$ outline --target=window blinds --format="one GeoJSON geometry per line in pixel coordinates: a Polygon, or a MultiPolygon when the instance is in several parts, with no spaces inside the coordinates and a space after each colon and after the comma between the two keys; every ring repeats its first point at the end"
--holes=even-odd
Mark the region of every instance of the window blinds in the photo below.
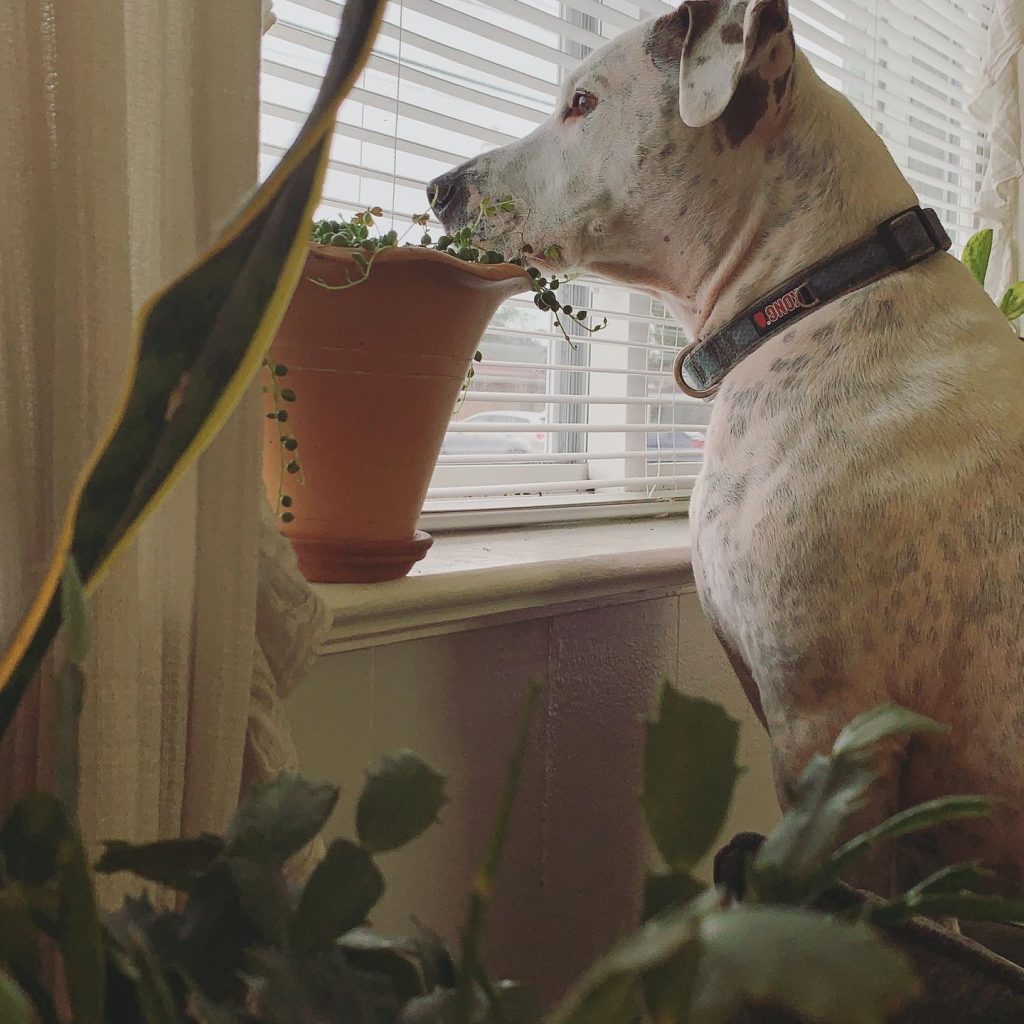
{"type": "MultiPolygon", "coordinates": [[[[600,281],[576,280],[563,300],[608,318],[608,330],[567,342],[527,295],[502,306],[480,345],[483,358],[466,399],[455,412],[429,494],[427,511],[553,507],[609,506],[630,511],[685,500],[699,467],[710,407],[677,393],[670,374],[674,354],[687,340],[658,302],[600,281]]],[[[424,183],[459,162],[528,133],[550,113],[562,76],[595,47],[642,19],[672,9],[660,0],[573,0],[572,7],[550,0],[398,0],[390,4],[372,58],[337,122],[322,210],[350,212],[381,205],[401,234],[413,214],[425,211],[424,183]]],[[[984,44],[986,5],[978,0],[790,0],[797,38],[822,76],[849,97],[885,141],[924,204],[935,207],[958,248],[975,228],[972,210],[987,153],[980,127],[965,111],[984,44]]],[[[275,0],[276,24],[263,40],[261,173],[269,174],[310,108],[333,40],[342,4],[334,0],[275,0]]]]}

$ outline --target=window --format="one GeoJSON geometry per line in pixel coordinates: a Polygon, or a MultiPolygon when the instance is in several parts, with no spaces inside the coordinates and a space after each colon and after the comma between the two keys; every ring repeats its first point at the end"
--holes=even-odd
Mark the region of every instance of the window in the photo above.
{"type": "MultiPolygon", "coordinates": [[[[482,357],[470,391],[453,416],[425,509],[429,516],[471,522],[473,513],[576,518],[586,514],[661,512],[683,506],[700,464],[710,407],[679,394],[671,378],[672,361],[686,337],[658,302],[601,281],[575,280],[562,300],[608,318],[608,329],[590,337],[578,327],[568,343],[526,295],[501,307],[481,342],[482,357]]],[[[573,0],[572,7],[552,0],[394,0],[368,66],[341,112],[322,209],[349,211],[382,205],[400,231],[425,207],[424,183],[459,162],[528,133],[549,114],[562,77],[580,58],[637,21],[672,9],[660,0],[573,0]]],[[[885,141],[925,205],[934,205],[958,248],[976,227],[972,209],[986,157],[984,137],[965,109],[983,48],[986,5],[974,0],[790,0],[798,40],[826,81],[848,95],[885,141]]],[[[338,23],[340,0],[274,0],[278,22],[264,40],[261,169],[267,174],[293,137],[312,102],[338,23]]]]}

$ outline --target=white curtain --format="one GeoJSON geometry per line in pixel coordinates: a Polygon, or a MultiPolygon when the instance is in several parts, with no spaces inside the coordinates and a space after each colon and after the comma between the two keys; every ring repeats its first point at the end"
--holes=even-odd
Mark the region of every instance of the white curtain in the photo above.
{"type": "MultiPolygon", "coordinates": [[[[117,404],[128,359],[134,310],[160,284],[187,265],[257,182],[259,36],[270,5],[257,0],[126,0],[122,3],[84,3],[80,0],[10,0],[0,4],[0,406],[0,639],[9,635],[35,587],[73,479],[117,404]]],[[[115,837],[138,841],[222,829],[248,783],[296,762],[279,699],[301,678],[327,625],[326,611],[302,582],[262,500],[258,445],[260,414],[255,388],[198,464],[177,486],[100,588],[92,604],[93,636],[81,733],[80,821],[87,841],[115,837]]],[[[42,686],[33,688],[0,752],[0,809],[32,785],[47,784],[52,760],[45,672],[42,686]]]]}
{"type": "Polygon", "coordinates": [[[1024,0],[995,0],[990,21],[986,52],[979,84],[970,109],[986,127],[991,154],[976,208],[984,226],[995,228],[994,243],[987,285],[997,301],[1007,286],[1024,277],[1024,197],[1022,193],[1022,146],[1024,142],[1024,0]]]}

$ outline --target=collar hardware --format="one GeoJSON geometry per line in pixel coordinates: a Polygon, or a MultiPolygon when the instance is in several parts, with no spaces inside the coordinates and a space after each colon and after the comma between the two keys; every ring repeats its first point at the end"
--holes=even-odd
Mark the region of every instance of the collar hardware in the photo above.
{"type": "Polygon", "coordinates": [[[824,304],[899,270],[907,269],[935,254],[951,248],[951,241],[934,210],[916,206],[896,214],[879,224],[871,235],[806,269],[757,301],[721,329],[704,339],[698,339],[680,351],[676,357],[673,370],[677,385],[688,396],[705,399],[713,396],[730,370],[768,338],[824,304]]]}

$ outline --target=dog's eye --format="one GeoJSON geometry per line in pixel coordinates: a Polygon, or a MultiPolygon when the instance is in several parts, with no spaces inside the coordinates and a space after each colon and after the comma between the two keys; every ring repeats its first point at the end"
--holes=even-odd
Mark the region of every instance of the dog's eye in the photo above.
{"type": "Polygon", "coordinates": [[[598,101],[595,95],[585,90],[576,90],[566,113],[566,118],[585,116],[589,114],[596,108],[598,101]]]}

